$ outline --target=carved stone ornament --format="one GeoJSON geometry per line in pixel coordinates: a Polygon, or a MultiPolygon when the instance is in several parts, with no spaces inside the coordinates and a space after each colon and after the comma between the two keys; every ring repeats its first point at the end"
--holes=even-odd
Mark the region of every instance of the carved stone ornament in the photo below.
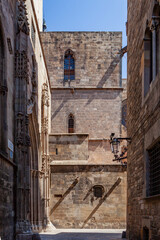
{"type": "Polygon", "coordinates": [[[34,106],[36,101],[37,91],[37,82],[36,78],[37,74],[36,73],[36,69],[35,67],[36,63],[35,58],[33,58],[34,60],[32,73],[32,77],[31,81],[32,85],[32,91],[30,99],[28,100],[27,113],[30,114],[32,113],[32,110],[34,106]]]}
{"type": "Polygon", "coordinates": [[[8,90],[7,86],[4,86],[0,85],[0,94],[5,95],[8,91],[8,90]]]}
{"type": "Polygon", "coordinates": [[[44,118],[42,120],[42,133],[47,134],[48,132],[48,117],[44,118]]]}
{"type": "Polygon", "coordinates": [[[18,0],[18,18],[17,22],[18,26],[18,32],[22,31],[24,33],[28,35],[29,35],[29,25],[27,16],[26,3],[25,5],[26,0],[18,0]]]}
{"type": "Polygon", "coordinates": [[[29,78],[28,71],[29,73],[28,58],[27,53],[24,51],[21,52],[17,51],[15,57],[15,74],[16,78],[23,79],[25,79],[28,84],[29,82],[29,78]]]}
{"type": "Polygon", "coordinates": [[[42,105],[47,105],[45,106],[49,107],[49,99],[48,90],[48,86],[45,82],[43,85],[42,94],[42,105]]]}
{"type": "Polygon", "coordinates": [[[44,172],[46,171],[46,167],[47,155],[45,154],[43,155],[42,156],[42,166],[41,171],[44,172]]]}
{"type": "Polygon", "coordinates": [[[26,134],[26,139],[25,137],[26,142],[25,140],[25,145],[30,147],[31,145],[31,140],[29,134],[26,134]]]}
{"type": "Polygon", "coordinates": [[[24,145],[24,130],[23,132],[24,126],[23,128],[24,122],[24,114],[20,112],[17,114],[16,121],[17,119],[16,123],[17,121],[17,129],[16,142],[17,146],[24,145]]]}
{"type": "Polygon", "coordinates": [[[158,27],[160,23],[160,17],[158,16],[153,16],[151,20],[148,24],[149,27],[151,31],[155,31],[158,27]]]}

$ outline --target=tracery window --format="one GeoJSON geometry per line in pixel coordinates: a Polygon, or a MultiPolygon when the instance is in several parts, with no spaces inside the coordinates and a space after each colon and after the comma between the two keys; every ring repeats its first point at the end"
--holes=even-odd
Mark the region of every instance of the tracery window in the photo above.
{"type": "Polygon", "coordinates": [[[64,81],[73,80],[75,79],[75,63],[74,54],[71,50],[67,50],[65,53],[64,62],[64,81]]]}
{"type": "Polygon", "coordinates": [[[68,120],[68,133],[74,133],[74,116],[71,114],[70,113],[68,120]]]}

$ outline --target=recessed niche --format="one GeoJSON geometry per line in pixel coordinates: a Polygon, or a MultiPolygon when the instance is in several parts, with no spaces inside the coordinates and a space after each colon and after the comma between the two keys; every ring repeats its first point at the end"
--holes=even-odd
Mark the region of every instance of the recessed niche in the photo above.
{"type": "Polygon", "coordinates": [[[93,188],[94,197],[98,198],[102,198],[104,191],[104,187],[101,185],[95,185],[93,188]]]}

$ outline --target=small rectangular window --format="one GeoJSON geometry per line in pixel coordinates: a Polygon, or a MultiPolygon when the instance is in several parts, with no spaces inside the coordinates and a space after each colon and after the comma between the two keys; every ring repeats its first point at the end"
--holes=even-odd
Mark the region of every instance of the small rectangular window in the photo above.
{"type": "Polygon", "coordinates": [[[149,162],[149,196],[153,196],[158,195],[160,194],[160,141],[156,143],[152,148],[148,150],[149,162]]]}
{"type": "Polygon", "coordinates": [[[56,155],[58,155],[58,148],[56,148],[56,155]]]}
{"type": "Polygon", "coordinates": [[[32,20],[31,31],[31,37],[34,48],[35,48],[35,33],[36,35],[34,24],[32,20]]]}

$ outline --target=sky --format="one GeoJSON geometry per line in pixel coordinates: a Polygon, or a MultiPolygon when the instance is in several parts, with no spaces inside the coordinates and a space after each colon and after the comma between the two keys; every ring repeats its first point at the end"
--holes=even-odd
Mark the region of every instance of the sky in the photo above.
{"type": "MultiPolygon", "coordinates": [[[[123,47],[127,46],[126,28],[127,16],[127,0],[44,0],[44,16],[46,23],[47,27],[47,31],[123,31],[123,47]]],[[[125,78],[127,77],[127,55],[125,54],[123,58],[122,69],[122,77],[125,78]]]]}

